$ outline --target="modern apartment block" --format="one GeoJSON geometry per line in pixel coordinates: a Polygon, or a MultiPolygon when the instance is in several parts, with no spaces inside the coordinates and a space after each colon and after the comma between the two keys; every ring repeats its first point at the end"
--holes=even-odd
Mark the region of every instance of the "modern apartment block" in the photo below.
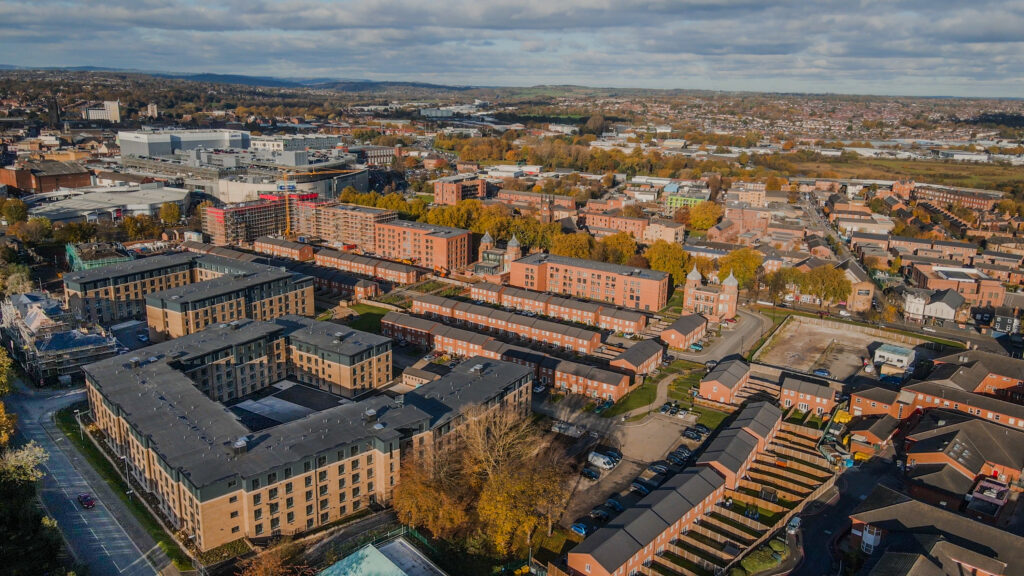
{"type": "Polygon", "coordinates": [[[436,269],[458,270],[470,265],[470,233],[466,230],[403,220],[394,220],[376,225],[376,255],[395,260],[408,260],[420,266],[436,269]]]}
{"type": "Polygon", "coordinates": [[[259,200],[228,205],[221,207],[205,207],[202,211],[202,229],[205,234],[209,235],[212,243],[219,246],[236,245],[247,245],[258,238],[282,233],[286,227],[286,209],[280,200],[261,199],[259,200]]]}
{"type": "Polygon", "coordinates": [[[434,182],[434,203],[441,205],[454,205],[463,200],[472,199],[485,199],[487,191],[487,182],[482,179],[476,179],[466,180],[459,177],[455,177],[459,180],[447,179],[440,179],[434,182]]]}
{"type": "MultiPolygon", "coordinates": [[[[86,367],[87,395],[95,422],[113,452],[123,458],[126,470],[175,529],[191,538],[204,551],[241,538],[258,540],[314,530],[377,504],[387,505],[399,480],[400,459],[426,457],[431,450],[448,442],[466,410],[512,410],[525,417],[529,409],[532,373],[527,367],[488,358],[473,357],[446,376],[394,400],[383,395],[331,406],[281,421],[247,425],[217,401],[215,374],[232,374],[237,392],[259,390],[306,369],[300,366],[311,353],[300,348],[327,338],[323,334],[334,326],[288,316],[273,323],[245,320],[233,325],[217,327],[149,347],[134,358],[115,357],[86,367]]],[[[366,341],[367,350],[357,354],[377,355],[390,372],[389,344],[366,341]]],[[[345,378],[345,372],[326,370],[326,379],[345,378]]]]}
{"type": "Polygon", "coordinates": [[[283,271],[276,267],[191,252],[182,252],[135,260],[65,275],[64,279],[65,301],[69,309],[78,317],[86,321],[107,325],[123,320],[149,318],[150,325],[157,333],[178,335],[195,331],[208,324],[244,318],[270,318],[288,313],[313,315],[313,284],[311,278],[283,271]],[[214,283],[203,288],[209,280],[214,283]]]}
{"type": "Polygon", "coordinates": [[[355,245],[366,251],[373,251],[376,243],[378,225],[398,220],[398,214],[394,211],[347,204],[329,204],[318,206],[316,212],[316,227],[314,235],[335,246],[355,245]]]}
{"type": "Polygon", "coordinates": [[[669,275],[663,272],[540,253],[527,256],[512,263],[510,284],[517,287],[598,301],[611,302],[618,306],[651,312],[663,309],[668,299],[669,275]]]}
{"type": "Polygon", "coordinates": [[[212,324],[226,323],[245,318],[267,320],[290,314],[310,316],[314,314],[314,283],[311,277],[261,265],[235,263],[230,272],[206,280],[147,294],[145,298],[148,323],[151,339],[172,339],[203,330],[212,324]]]}

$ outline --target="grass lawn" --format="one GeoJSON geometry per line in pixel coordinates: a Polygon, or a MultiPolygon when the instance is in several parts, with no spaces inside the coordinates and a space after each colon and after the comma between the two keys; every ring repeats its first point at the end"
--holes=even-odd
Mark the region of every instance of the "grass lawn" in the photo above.
{"type": "Polygon", "coordinates": [[[411,290],[422,293],[429,293],[446,286],[449,284],[434,280],[428,280],[420,284],[409,287],[411,290]]]}
{"type": "Polygon", "coordinates": [[[682,303],[683,303],[684,293],[683,289],[677,288],[670,298],[669,298],[665,307],[661,311],[661,313],[669,313],[673,312],[673,309],[681,309],[682,303]]]}
{"type": "Polygon", "coordinates": [[[966,187],[990,189],[1003,189],[1007,187],[1020,186],[1022,178],[1019,167],[938,161],[900,160],[860,158],[846,159],[839,159],[794,163],[797,172],[810,176],[823,177],[827,174],[839,178],[880,178],[888,180],[899,178],[909,178],[917,181],[966,187]]]}
{"type": "Polygon", "coordinates": [[[179,570],[185,571],[193,568],[191,560],[138,499],[130,497],[126,492],[130,489],[111,464],[91,441],[80,436],[78,426],[74,414],[74,409],[87,410],[89,406],[84,401],[57,412],[55,418],[56,424],[72,444],[82,453],[92,466],[103,478],[132,513],[147,532],[157,543],[179,570]]]}
{"type": "Polygon", "coordinates": [[[553,528],[551,537],[546,535],[546,531],[544,526],[540,527],[535,534],[535,538],[537,541],[537,547],[534,552],[534,558],[542,563],[546,565],[549,561],[558,561],[567,550],[576,544],[578,540],[571,539],[574,535],[564,528],[556,524],[553,528]]]}
{"type": "Polygon", "coordinates": [[[672,400],[684,400],[689,402],[692,398],[690,390],[698,386],[703,376],[703,371],[693,371],[676,378],[673,382],[669,384],[668,393],[668,398],[672,400]]]}
{"type": "Polygon", "coordinates": [[[629,411],[651,405],[655,400],[657,392],[657,382],[647,382],[631,392],[620,401],[603,412],[601,416],[607,418],[618,416],[629,411]]]}
{"type": "Polygon", "coordinates": [[[381,318],[389,311],[383,308],[366,304],[360,303],[349,307],[358,314],[360,315],[347,324],[354,329],[380,334],[380,329],[381,318]]]}
{"type": "Polygon", "coordinates": [[[422,200],[428,204],[433,202],[434,200],[434,195],[432,194],[417,194],[417,197],[422,200]]]}
{"type": "Polygon", "coordinates": [[[713,430],[717,429],[730,414],[704,407],[695,407],[692,409],[700,414],[697,424],[702,424],[713,430]]]}

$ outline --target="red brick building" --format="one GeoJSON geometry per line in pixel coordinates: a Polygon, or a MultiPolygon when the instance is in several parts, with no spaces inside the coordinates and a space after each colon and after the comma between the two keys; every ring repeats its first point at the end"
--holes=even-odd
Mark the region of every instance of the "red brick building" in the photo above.
{"type": "Polygon", "coordinates": [[[669,288],[669,275],[663,272],[540,253],[536,253],[513,262],[510,275],[510,284],[517,287],[598,301],[610,302],[622,307],[652,312],[660,311],[667,303],[669,288]]]}
{"type": "Polygon", "coordinates": [[[819,416],[830,414],[836,404],[836,391],[823,382],[791,376],[786,376],[781,383],[780,404],[785,408],[794,407],[803,412],[810,412],[819,416]]]}
{"type": "Polygon", "coordinates": [[[66,162],[47,160],[30,160],[17,163],[12,167],[0,168],[0,184],[16,188],[27,193],[40,193],[51,192],[61,188],[77,188],[90,186],[92,178],[90,172],[80,165],[74,162],[66,162]]]}
{"type": "Polygon", "coordinates": [[[630,334],[641,334],[647,325],[647,315],[631,310],[620,309],[606,304],[582,301],[524,289],[488,283],[479,283],[472,286],[470,295],[472,299],[562,320],[593,326],[606,330],[630,334]]]}
{"type": "Polygon", "coordinates": [[[698,342],[706,335],[707,319],[702,316],[694,314],[684,314],[679,317],[660,334],[660,338],[669,348],[677,350],[687,350],[689,346],[698,342]]]}
{"type": "Polygon", "coordinates": [[[651,373],[660,366],[664,352],[664,347],[654,339],[646,339],[631,346],[609,362],[609,365],[639,375],[645,375],[651,373]]]}
{"type": "Polygon", "coordinates": [[[470,262],[470,233],[466,230],[403,220],[394,220],[376,225],[376,254],[385,258],[401,261],[406,260],[412,263],[429,269],[453,271],[465,268],[470,262]]]}
{"type": "Polygon", "coordinates": [[[699,396],[722,404],[737,404],[735,394],[746,385],[750,377],[750,366],[741,360],[726,360],[718,364],[700,381],[699,396]]]}
{"type": "Polygon", "coordinates": [[[481,179],[454,181],[453,182],[440,180],[434,183],[434,203],[441,205],[454,205],[463,200],[472,199],[482,199],[486,197],[487,187],[486,181],[481,179]]]}
{"type": "Polygon", "coordinates": [[[684,290],[683,311],[704,315],[709,321],[718,322],[735,317],[738,300],[738,282],[732,273],[719,285],[710,284],[704,286],[702,276],[695,264],[691,272],[687,275],[684,290]]]}
{"type": "Polygon", "coordinates": [[[279,258],[285,258],[298,261],[312,261],[314,258],[314,249],[312,245],[296,242],[289,241],[284,239],[265,236],[255,240],[253,244],[254,251],[274,257],[279,258]]]}

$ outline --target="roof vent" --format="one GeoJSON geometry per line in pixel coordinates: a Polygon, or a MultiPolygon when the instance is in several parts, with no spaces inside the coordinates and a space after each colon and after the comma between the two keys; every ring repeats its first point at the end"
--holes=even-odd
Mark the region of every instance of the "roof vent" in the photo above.
{"type": "Polygon", "coordinates": [[[238,455],[247,452],[248,442],[248,438],[245,436],[243,436],[234,441],[233,446],[233,450],[234,454],[238,455]]]}
{"type": "Polygon", "coordinates": [[[376,430],[381,430],[385,428],[385,425],[382,423],[378,422],[374,424],[373,428],[376,430]]]}
{"type": "Polygon", "coordinates": [[[471,373],[478,373],[483,371],[484,365],[482,364],[475,364],[470,370],[471,373]]]}
{"type": "Polygon", "coordinates": [[[366,422],[377,422],[377,413],[375,409],[371,408],[367,408],[363,413],[363,417],[366,422]]]}

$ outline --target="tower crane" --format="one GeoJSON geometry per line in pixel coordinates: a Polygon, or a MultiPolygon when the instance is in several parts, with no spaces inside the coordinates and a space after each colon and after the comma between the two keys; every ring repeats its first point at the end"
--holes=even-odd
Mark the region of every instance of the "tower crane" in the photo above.
{"type": "Polygon", "coordinates": [[[288,188],[289,177],[302,176],[312,176],[330,174],[345,174],[363,171],[358,169],[338,169],[316,170],[304,172],[291,172],[282,168],[281,173],[282,173],[281,180],[285,183],[284,195],[286,214],[286,225],[284,233],[285,237],[289,239],[292,237],[290,211],[290,202],[289,198],[290,192],[288,188]]]}

